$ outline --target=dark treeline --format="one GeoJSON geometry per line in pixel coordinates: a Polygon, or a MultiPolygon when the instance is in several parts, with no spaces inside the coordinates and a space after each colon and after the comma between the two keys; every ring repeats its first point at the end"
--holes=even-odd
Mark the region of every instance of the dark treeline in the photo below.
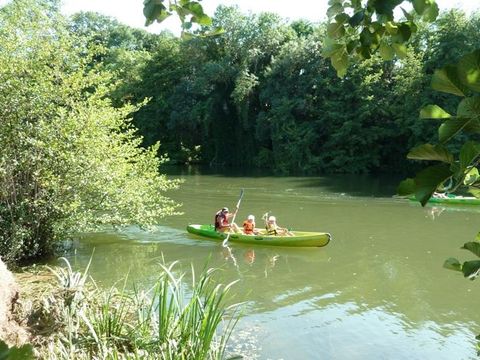
{"type": "Polygon", "coordinates": [[[73,16],[71,29],[84,37],[86,41],[103,47],[102,57],[95,60],[102,66],[115,72],[118,84],[110,95],[117,106],[130,102],[137,103],[150,99],[133,117],[146,146],[161,142],[159,154],[166,154],[172,163],[199,163],[241,168],[254,167],[268,169],[280,174],[334,172],[360,173],[371,172],[405,172],[413,165],[405,157],[407,150],[420,143],[435,141],[437,123],[418,120],[419,108],[432,103],[452,104],[452,100],[429,89],[430,77],[434,70],[479,47],[480,16],[468,16],[458,11],[445,12],[434,25],[421,25],[413,39],[409,55],[401,60],[386,62],[381,57],[374,57],[364,62],[351,65],[347,77],[340,79],[322,54],[325,24],[314,25],[304,21],[288,23],[274,14],[244,15],[235,8],[220,6],[215,13],[213,26],[221,26],[226,30],[222,36],[179,39],[168,33],[156,35],[133,29],[97,14],[85,13],[73,16]]]}

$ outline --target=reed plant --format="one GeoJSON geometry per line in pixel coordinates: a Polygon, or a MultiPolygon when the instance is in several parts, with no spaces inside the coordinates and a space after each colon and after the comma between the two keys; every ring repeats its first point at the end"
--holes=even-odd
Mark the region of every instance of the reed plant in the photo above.
{"type": "Polygon", "coordinates": [[[226,285],[217,284],[215,274],[219,270],[205,267],[197,279],[193,266],[191,270],[191,283],[187,285],[185,272],[178,271],[178,261],[168,265],[163,262],[159,263],[160,276],[149,289],[140,289],[134,285],[132,290],[127,289],[126,280],[120,290],[115,286],[106,290],[100,289],[88,275],[89,264],[83,273],[73,271],[67,260],[63,258],[66,268],[51,268],[57,280],[57,289],[38,301],[37,312],[45,315],[38,322],[47,321],[52,327],[52,333],[45,337],[45,333],[38,332],[33,340],[39,358],[60,360],[69,359],[225,359],[228,340],[240,316],[239,312],[240,304],[228,305],[233,282],[226,285]]]}

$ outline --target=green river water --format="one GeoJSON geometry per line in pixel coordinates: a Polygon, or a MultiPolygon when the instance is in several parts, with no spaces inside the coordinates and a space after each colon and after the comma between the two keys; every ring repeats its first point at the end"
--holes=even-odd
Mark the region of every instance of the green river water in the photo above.
{"type": "Polygon", "coordinates": [[[208,175],[185,171],[170,176],[185,180],[180,189],[169,195],[182,204],[183,215],[167,219],[154,232],[144,232],[133,227],[119,233],[109,232],[82,235],[74,244],[76,249],[68,256],[75,268],[83,269],[95,248],[90,274],[100,285],[109,286],[128,276],[129,281],[146,288],[157,278],[159,258],[163,255],[167,261],[179,260],[183,269],[188,270],[191,263],[199,271],[209,258],[209,266],[221,267],[220,281],[225,282],[240,279],[234,288],[236,302],[245,301],[244,314],[237,326],[230,342],[230,352],[244,355],[244,359],[476,359],[475,335],[480,333],[480,314],[477,309],[480,292],[480,283],[468,281],[459,273],[443,269],[442,264],[450,255],[463,260],[475,258],[468,251],[458,249],[467,241],[471,241],[480,229],[480,211],[473,207],[421,207],[416,203],[394,198],[396,180],[370,177],[289,177],[208,175]],[[301,230],[330,232],[334,239],[324,248],[282,248],[230,244],[231,253],[217,242],[201,240],[185,232],[187,223],[211,223],[215,212],[223,206],[234,208],[241,187],[246,190],[236,222],[240,223],[250,213],[256,215],[258,227],[262,213],[269,211],[276,215],[279,225],[301,230]]]}

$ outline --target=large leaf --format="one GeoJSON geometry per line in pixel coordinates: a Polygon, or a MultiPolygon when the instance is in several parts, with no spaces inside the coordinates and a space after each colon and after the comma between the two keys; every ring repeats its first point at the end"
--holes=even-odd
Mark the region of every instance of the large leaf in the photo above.
{"type": "Polygon", "coordinates": [[[421,202],[422,206],[424,206],[438,187],[440,185],[452,175],[449,164],[438,164],[426,168],[421,171],[416,175],[415,179],[415,196],[417,200],[421,202]]]}
{"type": "Polygon", "coordinates": [[[418,15],[422,15],[427,7],[428,5],[426,0],[413,0],[413,6],[418,15]]]}
{"type": "Polygon", "coordinates": [[[464,277],[467,277],[473,280],[476,276],[477,278],[480,267],[480,260],[474,260],[472,261],[467,261],[463,263],[462,267],[462,271],[464,275],[464,277]]]}
{"type": "Polygon", "coordinates": [[[436,105],[427,105],[420,110],[420,118],[423,119],[442,119],[449,118],[452,116],[440,107],[436,105]]]}
{"type": "Polygon", "coordinates": [[[414,148],[407,154],[407,158],[417,160],[426,160],[439,161],[451,164],[453,161],[453,156],[444,146],[440,145],[423,144],[414,148]]]}
{"type": "Polygon", "coordinates": [[[457,73],[457,68],[453,65],[448,65],[440,69],[436,69],[432,77],[431,85],[433,89],[439,91],[452,94],[459,96],[465,96],[465,87],[462,85],[457,73]]]}
{"type": "Polygon", "coordinates": [[[423,18],[428,22],[431,22],[435,21],[438,16],[439,12],[439,8],[437,3],[433,2],[434,3],[431,2],[430,4],[425,10],[423,14],[423,18]]]}
{"type": "Polygon", "coordinates": [[[480,116],[480,96],[474,96],[472,97],[468,97],[462,100],[459,104],[457,110],[457,116],[461,117],[470,118],[479,118],[480,116]]]}
{"type": "Polygon", "coordinates": [[[334,23],[330,23],[327,27],[327,32],[328,36],[334,39],[336,39],[344,35],[345,33],[345,29],[343,23],[333,22],[334,23]]]}
{"type": "Polygon", "coordinates": [[[337,71],[337,75],[338,77],[342,77],[346,74],[348,66],[348,56],[346,52],[338,52],[331,56],[331,61],[332,65],[335,69],[337,71]]]}
{"type": "Polygon", "coordinates": [[[459,261],[455,258],[448,258],[444,263],[443,267],[449,269],[457,271],[461,271],[461,265],[459,261]]]}
{"type": "Polygon", "coordinates": [[[467,118],[454,118],[452,117],[444,122],[439,128],[438,131],[439,137],[439,141],[443,143],[449,140],[457,134],[469,124],[471,120],[467,118]]]}
{"type": "Polygon", "coordinates": [[[404,44],[393,43],[392,46],[394,48],[395,52],[400,59],[402,59],[406,57],[408,53],[407,48],[404,44]]]}
{"type": "Polygon", "coordinates": [[[362,10],[357,12],[349,19],[348,23],[349,21],[350,26],[355,27],[357,26],[363,21],[365,12],[363,11],[365,10],[362,10]]]}
{"type": "Polygon", "coordinates": [[[478,257],[480,257],[480,242],[466,242],[462,247],[462,249],[464,249],[468,250],[478,257]]]}
{"type": "Polygon", "coordinates": [[[477,143],[472,141],[468,141],[466,142],[465,142],[461,149],[460,154],[460,168],[462,172],[472,163],[472,161],[476,159],[480,154],[480,144],[477,143]]]}
{"type": "Polygon", "coordinates": [[[325,46],[322,50],[322,55],[327,58],[334,56],[336,53],[343,52],[345,48],[345,45],[341,44],[333,43],[332,44],[325,46]]]}
{"type": "Polygon", "coordinates": [[[469,88],[477,92],[480,92],[480,49],[473,52],[462,57],[457,66],[458,70],[458,74],[461,81],[469,88]]]}
{"type": "Polygon", "coordinates": [[[335,21],[338,23],[344,24],[345,23],[349,20],[350,17],[346,14],[345,13],[341,13],[335,16],[335,21]]]}
{"type": "Polygon", "coordinates": [[[384,60],[389,61],[394,59],[395,53],[394,49],[389,45],[383,42],[381,42],[379,50],[380,54],[384,60]]]}
{"type": "Polygon", "coordinates": [[[143,12],[146,19],[145,27],[151,24],[155,21],[159,22],[159,23],[163,21],[171,15],[167,10],[162,1],[150,0],[145,0],[144,5],[143,12]]]}
{"type": "Polygon", "coordinates": [[[470,186],[474,184],[480,179],[480,175],[478,169],[475,167],[469,168],[466,172],[463,183],[464,183],[464,185],[470,186]]]}
{"type": "MultiPolygon", "coordinates": [[[[480,189],[479,189],[475,187],[469,187],[468,190],[469,193],[476,198],[480,198],[480,189]]],[[[477,235],[477,241],[480,241],[479,235],[477,235]]]]}
{"type": "Polygon", "coordinates": [[[327,9],[327,15],[329,18],[333,17],[338,14],[342,12],[343,12],[344,8],[343,7],[340,3],[335,3],[327,9]]]}
{"type": "Polygon", "coordinates": [[[401,196],[407,196],[415,193],[415,183],[414,179],[410,178],[407,178],[400,183],[397,189],[397,194],[401,196]]]}
{"type": "Polygon", "coordinates": [[[397,34],[398,30],[398,26],[390,21],[388,21],[387,23],[386,21],[385,27],[386,31],[390,34],[393,35],[397,34]]]}

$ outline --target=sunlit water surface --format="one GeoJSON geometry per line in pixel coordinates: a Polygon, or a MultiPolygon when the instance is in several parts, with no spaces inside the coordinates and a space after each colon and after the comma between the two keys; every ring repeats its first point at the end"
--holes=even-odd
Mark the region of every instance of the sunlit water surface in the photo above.
{"type": "Polygon", "coordinates": [[[152,232],[145,232],[133,227],[119,233],[109,232],[82,235],[68,256],[76,268],[83,269],[94,251],[90,274],[100,285],[109,286],[128,276],[128,282],[147,288],[157,278],[161,256],[167,261],[180,260],[182,270],[188,270],[191,262],[199,272],[208,261],[209,266],[220,267],[219,281],[228,282],[239,279],[234,288],[236,302],[245,301],[244,315],[236,327],[229,345],[230,353],[242,354],[246,359],[476,359],[475,335],[480,333],[479,283],[465,280],[461,274],[441,268],[445,259],[452,256],[465,260],[475,257],[459,247],[465,242],[472,240],[480,229],[480,210],[475,207],[421,207],[416,203],[392,198],[397,180],[368,177],[279,177],[207,175],[192,171],[170,176],[185,179],[181,189],[171,193],[171,197],[182,204],[183,215],[168,219],[152,232]],[[212,223],[213,213],[223,206],[234,208],[241,187],[246,190],[238,216],[239,224],[249,213],[256,214],[258,226],[262,214],[269,211],[277,216],[279,224],[301,230],[331,232],[334,240],[325,248],[284,248],[230,244],[230,252],[217,242],[202,240],[187,233],[184,227],[189,223],[212,223]]]}

